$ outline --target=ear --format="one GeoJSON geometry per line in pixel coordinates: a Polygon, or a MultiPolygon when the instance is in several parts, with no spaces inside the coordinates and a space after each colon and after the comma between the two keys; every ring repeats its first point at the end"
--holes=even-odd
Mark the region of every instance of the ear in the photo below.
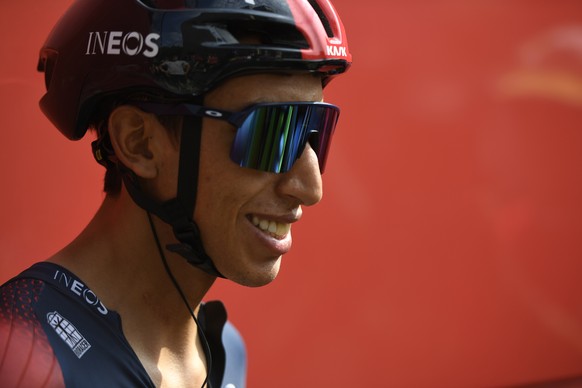
{"type": "Polygon", "coordinates": [[[130,169],[139,177],[148,179],[155,178],[158,173],[157,163],[154,151],[156,147],[153,143],[153,133],[155,129],[151,115],[142,111],[135,107],[128,105],[123,105],[114,109],[110,115],[108,128],[112,146],[119,161],[126,167],[130,169]]]}

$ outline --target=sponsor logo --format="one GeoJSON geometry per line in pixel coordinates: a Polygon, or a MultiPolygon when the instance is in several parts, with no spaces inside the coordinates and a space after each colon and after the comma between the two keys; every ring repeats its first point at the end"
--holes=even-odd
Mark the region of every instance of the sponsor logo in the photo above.
{"type": "Polygon", "coordinates": [[[131,56],[142,55],[149,58],[155,57],[159,51],[159,47],[157,43],[161,35],[155,33],[151,33],[144,37],[141,33],[137,32],[108,31],[96,32],[89,32],[85,55],[123,55],[131,56]]]}
{"type": "Polygon", "coordinates": [[[108,310],[99,299],[93,291],[86,287],[83,283],[64,273],[58,270],[55,273],[53,278],[60,284],[82,299],[86,303],[90,305],[95,307],[97,311],[103,315],[108,315],[108,310]]]}
{"type": "Polygon", "coordinates": [[[347,57],[347,51],[346,47],[340,46],[327,46],[327,55],[331,56],[342,57],[347,57]]]}
{"type": "Polygon", "coordinates": [[[219,118],[223,116],[224,115],[220,112],[212,110],[206,110],[204,113],[208,116],[216,118],[219,118]]]}
{"type": "Polygon", "coordinates": [[[48,323],[62,340],[67,344],[79,359],[91,348],[91,345],[77,329],[70,322],[57,312],[55,311],[47,314],[47,321],[48,323]]]}

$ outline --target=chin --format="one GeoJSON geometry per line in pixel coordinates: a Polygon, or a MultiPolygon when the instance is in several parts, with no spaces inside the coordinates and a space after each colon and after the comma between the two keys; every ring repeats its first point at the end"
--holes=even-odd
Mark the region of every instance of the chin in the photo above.
{"type": "Polygon", "coordinates": [[[238,284],[248,287],[261,287],[269,284],[276,279],[280,269],[281,257],[278,258],[278,259],[268,265],[257,267],[246,268],[242,271],[228,271],[224,274],[226,278],[238,284]]]}

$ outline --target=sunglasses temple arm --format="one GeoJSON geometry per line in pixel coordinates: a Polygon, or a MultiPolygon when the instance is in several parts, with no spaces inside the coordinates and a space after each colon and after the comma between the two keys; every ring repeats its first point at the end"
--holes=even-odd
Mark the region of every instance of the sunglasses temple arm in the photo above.
{"type": "Polygon", "coordinates": [[[212,108],[208,108],[201,105],[185,103],[177,104],[158,103],[150,102],[132,102],[130,103],[145,111],[157,114],[158,115],[173,115],[192,116],[207,117],[230,121],[236,116],[236,113],[212,108]]]}

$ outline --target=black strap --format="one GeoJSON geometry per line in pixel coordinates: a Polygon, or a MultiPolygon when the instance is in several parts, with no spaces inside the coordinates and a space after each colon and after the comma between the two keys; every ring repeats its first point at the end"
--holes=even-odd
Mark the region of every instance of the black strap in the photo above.
{"type": "Polygon", "coordinates": [[[199,158],[201,146],[202,118],[193,116],[184,116],[181,135],[180,155],[177,194],[177,198],[161,203],[154,200],[145,194],[140,188],[135,174],[129,169],[122,167],[124,183],[129,194],[138,206],[155,215],[168,224],[172,226],[174,234],[180,243],[167,245],[167,249],[180,255],[193,265],[214,276],[224,277],[216,268],[210,257],[206,253],[201,240],[201,236],[198,227],[193,219],[197,196],[199,169],[199,158]]]}
{"type": "Polygon", "coordinates": [[[182,204],[187,215],[191,217],[194,213],[197,195],[199,168],[199,162],[201,146],[202,124],[202,118],[195,116],[183,116],[183,122],[181,134],[180,156],[179,167],[178,184],[177,199],[182,204]]]}

